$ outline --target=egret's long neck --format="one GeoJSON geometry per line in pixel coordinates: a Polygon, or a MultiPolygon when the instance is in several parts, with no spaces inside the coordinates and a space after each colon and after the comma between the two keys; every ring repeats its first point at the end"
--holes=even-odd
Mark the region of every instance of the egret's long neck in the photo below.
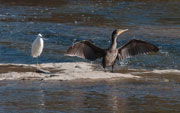
{"type": "Polygon", "coordinates": [[[112,49],[116,49],[117,47],[117,37],[119,36],[116,35],[114,36],[112,36],[112,42],[110,48],[112,49]]]}

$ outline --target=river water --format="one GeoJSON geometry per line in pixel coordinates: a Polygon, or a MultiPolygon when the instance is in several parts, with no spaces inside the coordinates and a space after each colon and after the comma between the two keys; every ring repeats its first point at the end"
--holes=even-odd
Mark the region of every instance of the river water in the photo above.
{"type": "Polygon", "coordinates": [[[154,44],[160,48],[160,52],[150,55],[142,55],[124,60],[114,67],[117,72],[124,73],[130,73],[128,69],[133,69],[137,71],[142,70],[165,70],[169,73],[149,73],[147,74],[139,72],[142,79],[123,80],[114,82],[101,81],[97,82],[61,82],[23,81],[0,81],[0,111],[3,112],[74,112],[133,112],[158,112],[167,113],[180,112],[180,79],[179,75],[180,65],[180,37],[179,33],[180,27],[180,1],[176,0],[153,0],[149,1],[145,0],[109,0],[105,1],[101,0],[28,0],[0,0],[0,63],[9,63],[32,64],[37,62],[30,56],[31,50],[31,43],[36,38],[38,33],[42,33],[46,39],[44,50],[39,60],[40,63],[63,62],[69,62],[80,61],[89,62],[89,61],[73,57],[65,57],[64,54],[67,48],[76,41],[85,40],[90,40],[99,47],[108,48],[111,38],[111,34],[113,30],[118,28],[130,30],[121,35],[118,40],[118,47],[133,38],[144,40],[154,44]]]}

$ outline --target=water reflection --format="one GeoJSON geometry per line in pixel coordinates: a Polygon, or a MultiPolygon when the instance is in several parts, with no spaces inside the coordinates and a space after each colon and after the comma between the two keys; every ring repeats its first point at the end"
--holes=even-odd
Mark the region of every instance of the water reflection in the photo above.
{"type": "Polygon", "coordinates": [[[0,85],[1,92],[0,96],[1,104],[0,110],[6,112],[14,111],[23,112],[84,112],[135,112],[173,112],[178,113],[179,108],[180,104],[179,105],[180,90],[177,90],[178,87],[174,87],[175,83],[155,83],[148,81],[136,81],[121,81],[111,82],[85,83],[77,82],[73,83],[67,82],[33,82],[29,81],[23,82],[16,81],[12,82],[2,82],[0,85]]]}

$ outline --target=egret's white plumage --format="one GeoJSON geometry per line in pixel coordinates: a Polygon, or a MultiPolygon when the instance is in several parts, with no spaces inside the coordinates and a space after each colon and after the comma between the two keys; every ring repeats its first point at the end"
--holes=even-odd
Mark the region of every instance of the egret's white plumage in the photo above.
{"type": "Polygon", "coordinates": [[[38,34],[38,36],[34,41],[32,44],[32,49],[31,54],[33,58],[35,58],[41,55],[42,51],[43,51],[44,43],[43,39],[41,34],[38,34]]]}
{"type": "Polygon", "coordinates": [[[38,58],[41,54],[43,50],[44,44],[43,38],[41,34],[39,33],[37,38],[36,38],[32,44],[32,47],[31,54],[33,58],[37,58],[37,67],[38,65],[38,58]]]}

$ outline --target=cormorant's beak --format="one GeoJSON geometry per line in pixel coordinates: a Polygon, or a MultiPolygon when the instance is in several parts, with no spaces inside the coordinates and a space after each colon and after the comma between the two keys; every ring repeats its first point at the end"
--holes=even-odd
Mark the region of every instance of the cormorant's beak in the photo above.
{"type": "Polygon", "coordinates": [[[126,31],[128,31],[128,29],[123,29],[125,30],[119,30],[118,34],[116,35],[119,35],[126,31]]]}
{"type": "Polygon", "coordinates": [[[124,29],[124,30],[121,31],[123,32],[128,31],[128,29],[124,29]]]}

